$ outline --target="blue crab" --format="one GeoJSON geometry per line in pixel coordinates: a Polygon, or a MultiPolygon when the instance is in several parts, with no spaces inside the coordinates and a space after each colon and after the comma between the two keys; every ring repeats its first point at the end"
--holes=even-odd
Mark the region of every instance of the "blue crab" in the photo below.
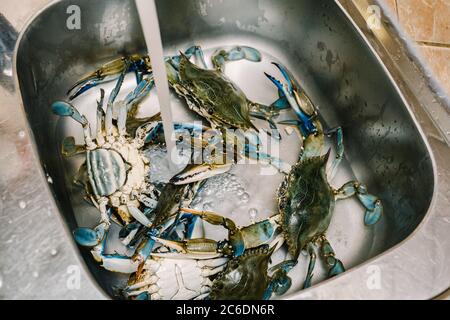
{"type": "Polygon", "coordinates": [[[149,163],[142,151],[150,133],[151,135],[158,123],[154,118],[139,119],[133,118],[127,119],[130,107],[148,93],[152,85],[152,81],[144,82],[128,95],[126,100],[114,103],[119,92],[126,72],[122,72],[113,91],[110,95],[105,114],[103,109],[105,92],[101,89],[101,99],[97,103],[97,128],[96,137],[92,136],[90,125],[87,119],[69,102],[59,101],[52,104],[52,109],[55,114],[64,117],[69,117],[82,125],[84,134],[84,145],[76,146],[74,137],[69,137],[64,140],[62,153],[67,156],[72,156],[82,152],[85,153],[86,159],[77,176],[86,179],[80,182],[85,186],[88,195],[93,204],[101,211],[101,222],[109,226],[110,220],[106,210],[108,206],[117,209],[125,222],[129,222],[131,217],[129,207],[138,207],[142,204],[147,207],[155,208],[157,201],[157,193],[148,178],[149,163]],[[131,124],[136,127],[133,138],[127,131],[131,124]]]}
{"type": "MultiPolygon", "coordinates": [[[[194,111],[207,120],[213,128],[229,129],[229,128],[245,130],[252,129],[259,131],[250,120],[251,116],[257,118],[267,120],[275,133],[274,137],[280,138],[273,118],[278,115],[283,106],[276,100],[270,107],[250,101],[241,89],[227,77],[223,73],[226,61],[236,61],[244,59],[255,62],[261,61],[261,53],[253,48],[245,46],[235,46],[219,50],[212,56],[213,70],[208,69],[202,49],[198,46],[192,46],[179,55],[166,58],[166,66],[169,82],[172,87],[180,96],[185,98],[190,109],[194,111]],[[190,61],[193,56],[202,66],[200,67],[190,61]]],[[[116,79],[117,75],[122,72],[135,72],[138,83],[147,76],[152,74],[151,65],[148,56],[134,55],[118,59],[106,64],[96,71],[78,81],[69,91],[71,99],[75,98],[87,90],[101,83],[116,79]]]]}
{"type": "Polygon", "coordinates": [[[303,139],[303,148],[298,160],[280,186],[278,192],[278,206],[281,217],[280,224],[283,231],[288,249],[293,261],[297,261],[301,250],[307,250],[310,256],[310,261],[304,287],[310,287],[316,258],[314,250],[314,243],[320,244],[321,254],[329,269],[329,277],[334,276],[344,271],[343,263],[335,257],[335,253],[325,235],[331,219],[336,201],[348,198],[356,195],[365,209],[364,223],[369,226],[375,224],[381,217],[383,210],[381,200],[367,192],[366,186],[357,181],[351,181],[336,189],[331,186],[329,182],[333,177],[344,153],[342,128],[338,128],[330,131],[326,134],[336,133],[337,139],[337,154],[328,171],[326,166],[329,159],[330,151],[323,153],[325,133],[314,106],[307,94],[302,90],[290,72],[280,65],[274,63],[281,72],[286,81],[284,84],[270,75],[266,74],[279,90],[287,104],[292,107],[298,117],[298,120],[290,120],[279,122],[288,125],[295,125],[299,130],[303,139]]]}
{"type": "MultiPolygon", "coordinates": [[[[274,216],[246,227],[238,228],[232,220],[211,212],[183,208],[179,210],[186,216],[192,215],[214,225],[223,225],[228,231],[228,237],[222,241],[217,241],[191,235],[177,241],[153,237],[153,240],[163,245],[152,252],[148,261],[164,259],[161,263],[175,264],[180,268],[174,272],[180,292],[176,296],[188,297],[198,299],[269,299],[273,293],[280,295],[286,292],[292,283],[287,273],[294,265],[291,260],[283,262],[269,269],[268,265],[273,252],[280,248],[284,240],[279,231],[279,215],[274,216]],[[190,284],[186,281],[191,273],[201,271],[201,276],[190,284]],[[184,267],[189,268],[186,272],[184,267]]],[[[128,286],[123,290],[128,297],[135,297],[139,299],[159,298],[161,292],[167,292],[167,281],[160,280],[161,275],[157,276],[156,271],[145,267],[143,273],[137,272],[131,279],[128,286]]],[[[199,223],[192,218],[194,224],[199,223]]]]}

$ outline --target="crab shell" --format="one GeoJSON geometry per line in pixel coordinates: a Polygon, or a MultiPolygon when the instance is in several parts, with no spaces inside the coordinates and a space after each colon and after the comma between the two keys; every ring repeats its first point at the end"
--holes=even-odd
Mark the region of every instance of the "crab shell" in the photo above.
{"type": "Polygon", "coordinates": [[[133,273],[128,282],[129,287],[136,291],[127,293],[129,298],[131,298],[142,292],[146,292],[151,300],[187,300],[200,298],[205,296],[209,293],[212,282],[209,277],[213,276],[222,270],[228,259],[222,258],[205,260],[185,259],[176,259],[152,257],[145,262],[144,271],[138,276],[133,273]]]}
{"type": "Polygon", "coordinates": [[[219,127],[231,127],[246,130],[252,128],[256,130],[250,119],[250,103],[241,89],[239,88],[220,71],[203,69],[198,67],[182,55],[179,72],[180,83],[173,83],[172,85],[177,92],[179,94],[185,98],[190,108],[213,124],[219,127]]]}
{"type": "Polygon", "coordinates": [[[214,280],[209,297],[213,300],[259,300],[263,299],[270,283],[271,279],[267,272],[270,259],[273,252],[273,248],[269,250],[268,246],[262,246],[257,248],[246,250],[244,254],[229,261],[225,270],[214,280]]]}
{"type": "Polygon", "coordinates": [[[301,250],[305,248],[306,244],[312,241],[319,236],[324,234],[330,223],[335,202],[334,193],[328,182],[326,174],[326,164],[328,159],[329,153],[323,156],[307,158],[300,161],[292,167],[291,171],[285,178],[278,191],[278,205],[281,216],[280,222],[288,249],[291,256],[296,260],[301,250]]]}

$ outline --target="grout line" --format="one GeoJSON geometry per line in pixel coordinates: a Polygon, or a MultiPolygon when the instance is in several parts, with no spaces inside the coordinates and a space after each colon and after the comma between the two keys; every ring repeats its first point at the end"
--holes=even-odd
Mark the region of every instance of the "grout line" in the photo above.
{"type": "Polygon", "coordinates": [[[416,42],[420,45],[431,47],[448,48],[450,48],[450,44],[446,43],[442,43],[429,41],[418,41],[416,42]]]}
{"type": "Polygon", "coordinates": [[[396,13],[398,22],[400,22],[400,18],[399,13],[397,0],[394,0],[395,8],[396,13]]]}

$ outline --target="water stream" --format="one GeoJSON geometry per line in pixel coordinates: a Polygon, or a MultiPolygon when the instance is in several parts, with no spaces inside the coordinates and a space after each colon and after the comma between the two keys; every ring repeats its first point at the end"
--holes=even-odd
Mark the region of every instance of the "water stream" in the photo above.
{"type": "Polygon", "coordinates": [[[151,61],[155,82],[162,120],[164,127],[165,140],[168,152],[169,164],[172,168],[174,165],[170,155],[177,155],[175,142],[172,138],[174,129],[173,126],[173,120],[170,101],[170,94],[165,64],[160,30],[158,16],[154,0],[136,0],[137,9],[138,11],[145,40],[151,61]]]}

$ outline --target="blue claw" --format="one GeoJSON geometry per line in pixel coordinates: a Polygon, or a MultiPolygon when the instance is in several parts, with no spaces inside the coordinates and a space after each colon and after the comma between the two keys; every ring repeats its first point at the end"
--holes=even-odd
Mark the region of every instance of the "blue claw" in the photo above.
{"type": "Polygon", "coordinates": [[[265,72],[264,73],[268,79],[272,81],[275,84],[279,91],[279,93],[283,93],[283,96],[285,96],[284,91],[285,89],[282,83],[277,79],[271,75],[265,72]]]}
{"type": "Polygon", "coordinates": [[[340,260],[336,259],[334,264],[329,270],[328,277],[332,277],[342,273],[345,272],[345,269],[342,262],[340,260]]]}
{"type": "Polygon", "coordinates": [[[289,102],[282,92],[283,91],[279,91],[279,94],[280,98],[275,101],[271,106],[272,107],[279,111],[284,110],[290,108],[289,102]]]}
{"type": "Polygon", "coordinates": [[[365,225],[370,226],[376,224],[380,219],[382,215],[383,211],[383,207],[381,201],[377,200],[375,204],[375,206],[373,210],[367,210],[365,214],[364,221],[365,225]]]}
{"type": "Polygon", "coordinates": [[[102,240],[104,236],[102,233],[89,228],[79,228],[74,231],[74,236],[75,240],[79,245],[87,247],[93,247],[99,244],[102,240]]]}
{"type": "Polygon", "coordinates": [[[229,61],[235,61],[245,59],[254,62],[259,62],[262,60],[261,53],[257,50],[251,47],[245,46],[237,46],[229,51],[227,57],[229,61]]]}
{"type": "Polygon", "coordinates": [[[306,121],[296,120],[286,120],[278,122],[278,123],[283,125],[294,126],[298,128],[303,136],[306,137],[316,132],[317,130],[313,123],[311,122],[311,118],[307,118],[306,121]]]}
{"type": "Polygon", "coordinates": [[[136,296],[134,300],[139,300],[143,301],[142,300],[146,301],[147,300],[151,300],[150,297],[149,293],[147,292],[143,292],[136,296]]]}
{"type": "Polygon", "coordinates": [[[244,59],[253,62],[260,62],[262,59],[261,53],[257,50],[251,47],[245,46],[236,46],[230,49],[220,49],[212,56],[212,60],[215,67],[223,71],[224,64],[228,61],[236,61],[244,59]]]}
{"type": "Polygon", "coordinates": [[[245,59],[254,62],[260,62],[262,59],[261,53],[257,50],[251,47],[245,46],[243,46],[241,47],[245,54],[245,59]]]}
{"type": "Polygon", "coordinates": [[[85,117],[81,115],[75,107],[69,103],[64,101],[57,101],[53,103],[51,107],[54,114],[61,116],[66,116],[70,117],[84,126],[88,123],[85,117]]]}
{"type": "Polygon", "coordinates": [[[128,105],[132,105],[137,103],[147,96],[154,86],[154,80],[152,75],[150,75],[150,76],[146,78],[141,80],[136,88],[130,93],[129,93],[125,99],[125,103],[128,107],[128,105]]]}
{"type": "Polygon", "coordinates": [[[269,299],[274,292],[277,295],[283,295],[288,291],[292,284],[292,279],[286,274],[296,265],[295,261],[290,260],[282,262],[275,266],[270,268],[269,273],[275,271],[272,276],[272,279],[270,284],[264,295],[264,300],[269,299]]]}
{"type": "Polygon", "coordinates": [[[326,264],[330,267],[329,268],[328,277],[332,277],[344,272],[345,270],[343,263],[339,260],[340,259],[335,258],[335,254],[330,244],[327,240],[323,240],[321,248],[322,254],[322,255],[325,259],[326,264]]]}
{"type": "Polygon", "coordinates": [[[295,87],[291,79],[292,78],[288,71],[283,67],[279,64],[275,62],[272,62],[272,64],[276,66],[279,69],[286,81],[288,86],[289,93],[293,94],[294,90],[298,90],[297,89],[296,85],[295,87]]]}
{"type": "Polygon", "coordinates": [[[375,196],[368,194],[363,194],[357,193],[357,195],[359,199],[366,209],[372,211],[375,209],[378,198],[375,196]]]}
{"type": "Polygon", "coordinates": [[[299,90],[297,86],[293,83],[293,79],[289,72],[280,65],[274,62],[273,63],[280,71],[284,77],[287,83],[287,88],[277,79],[269,74],[265,73],[267,77],[278,89],[279,94],[280,98],[272,105],[282,109],[290,106],[295,112],[299,119],[300,120],[290,120],[279,122],[280,124],[293,125],[297,126],[300,130],[303,136],[306,137],[317,132],[317,129],[313,121],[316,114],[309,115],[304,111],[300,102],[299,101],[299,90]]]}

